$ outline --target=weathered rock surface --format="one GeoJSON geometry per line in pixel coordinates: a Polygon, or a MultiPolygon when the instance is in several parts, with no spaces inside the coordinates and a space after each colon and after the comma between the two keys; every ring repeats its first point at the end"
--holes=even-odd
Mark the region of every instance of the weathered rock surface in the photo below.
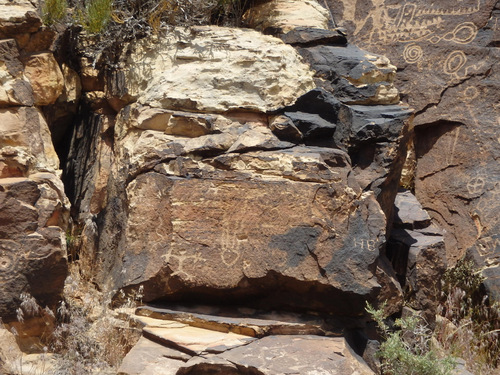
{"type": "Polygon", "coordinates": [[[307,27],[321,29],[327,29],[329,22],[329,12],[315,0],[271,0],[250,8],[245,14],[243,18],[246,24],[250,27],[264,32],[281,33],[285,33],[299,27],[307,27]]]}
{"type": "Polygon", "coordinates": [[[28,291],[43,305],[54,306],[60,296],[67,273],[66,256],[66,242],[64,232],[68,220],[67,201],[60,182],[57,177],[52,174],[33,174],[28,178],[20,177],[4,178],[0,180],[0,279],[4,286],[0,291],[0,315],[6,323],[16,316],[16,310],[20,302],[19,297],[22,292],[28,291]]]}
{"type": "MultiPolygon", "coordinates": [[[[3,177],[9,177],[11,172],[15,176],[19,176],[19,172],[15,171],[16,167],[14,160],[15,156],[24,153],[33,157],[33,165],[31,170],[26,170],[25,173],[29,173],[37,170],[56,172],[59,167],[59,160],[53,146],[48,126],[40,110],[34,107],[11,107],[9,108],[0,108],[0,145],[5,156],[1,162],[5,167],[1,168],[5,170],[3,177]],[[9,153],[12,157],[11,162],[8,157],[9,153]]],[[[27,174],[21,174],[22,176],[26,176],[27,174]]]]}
{"type": "Polygon", "coordinates": [[[324,335],[330,331],[335,330],[335,326],[320,318],[308,315],[280,312],[266,312],[248,308],[229,308],[195,305],[197,306],[169,306],[170,308],[148,306],[140,307],[136,310],[136,314],[143,319],[147,317],[158,319],[171,320],[187,324],[194,327],[214,330],[222,332],[231,332],[253,337],[260,337],[270,335],[297,335],[301,334],[318,335],[324,335]]]}
{"type": "Polygon", "coordinates": [[[124,79],[124,86],[117,85],[121,80],[117,77],[108,83],[108,94],[127,102],[138,99],[139,103],[157,108],[191,111],[220,112],[243,109],[264,112],[274,110],[293,103],[297,97],[314,87],[312,77],[313,73],[307,65],[303,63],[295,50],[276,39],[251,30],[225,28],[208,26],[192,28],[188,30],[177,28],[152,44],[150,40],[139,42],[125,64],[123,72],[116,73],[124,79]]]}
{"type": "MultiPolygon", "coordinates": [[[[123,375],[170,374],[203,374],[207,373],[242,374],[283,374],[287,373],[314,374],[319,373],[344,375],[351,374],[373,374],[364,361],[356,355],[342,337],[326,337],[311,335],[294,335],[268,336],[260,339],[188,326],[171,320],[136,317],[144,323],[143,336],[125,358],[117,373],[123,375]],[[201,348],[210,352],[198,353],[194,348],[201,348]],[[220,339],[221,346],[212,347],[210,343],[218,343],[220,339]]],[[[215,322],[228,319],[223,317],[203,315],[197,317],[208,322],[215,322]]],[[[277,321],[259,320],[258,324],[262,326],[275,326],[277,321]]]]}
{"type": "Polygon", "coordinates": [[[23,35],[35,32],[39,29],[42,23],[40,17],[38,16],[36,7],[28,0],[17,0],[15,1],[3,1],[0,5],[0,38],[7,38],[15,36],[23,36],[23,35]]]}
{"type": "Polygon", "coordinates": [[[467,0],[454,4],[420,1],[394,3],[390,1],[361,1],[327,0],[338,25],[346,28],[352,42],[368,50],[386,55],[398,68],[397,85],[404,100],[416,110],[415,120],[417,165],[415,183],[416,196],[437,224],[444,229],[447,256],[452,264],[467,252],[484,270],[488,291],[499,300],[499,258],[500,250],[497,239],[500,232],[498,210],[498,158],[500,154],[498,135],[499,108],[497,95],[500,79],[498,66],[500,33],[500,9],[496,0],[481,1],[467,0]]]}
{"type": "Polygon", "coordinates": [[[178,175],[172,175],[168,164],[158,164],[155,169],[159,172],[149,172],[140,175],[127,186],[128,217],[126,221],[124,256],[120,269],[120,287],[140,284],[144,286],[146,301],[183,292],[194,292],[208,288],[217,297],[217,290],[225,290],[224,298],[240,298],[250,293],[260,297],[270,304],[286,304],[318,309],[327,308],[336,309],[335,302],[309,298],[316,294],[329,293],[348,300],[352,309],[360,308],[363,299],[376,292],[377,284],[373,274],[379,247],[384,238],[385,219],[376,201],[369,194],[361,196],[342,182],[340,175],[348,173],[347,159],[329,150],[292,150],[288,151],[257,152],[240,157],[231,153],[206,162],[194,163],[188,159],[177,158],[174,162],[179,169],[178,175]],[[300,290],[309,290],[309,296],[289,298],[300,290]],[[296,279],[298,289],[291,288],[286,279],[296,279]],[[357,206],[356,213],[349,214],[349,206],[357,206]],[[295,174],[294,165],[302,166],[295,174]],[[151,207],[155,207],[156,214],[151,215],[151,207]],[[355,253],[357,262],[350,263],[355,253]],[[366,223],[368,217],[373,225],[366,223]]]}
{"type": "Polygon", "coordinates": [[[298,47],[299,52],[316,72],[315,76],[317,84],[334,93],[337,98],[346,104],[398,104],[400,95],[394,85],[396,67],[390,63],[389,59],[382,55],[378,55],[364,51],[353,45],[337,46],[323,45],[298,47]]]}
{"type": "Polygon", "coordinates": [[[405,290],[405,298],[409,307],[422,312],[424,317],[428,323],[432,324],[435,319],[435,311],[440,298],[441,278],[446,268],[447,264],[443,232],[430,223],[430,217],[413,195],[408,191],[404,191],[397,194],[395,201],[395,213],[394,226],[386,250],[387,256],[391,260],[398,279],[405,290]]]}
{"type": "MultiPolygon", "coordinates": [[[[121,72],[108,76],[104,95],[85,93],[87,109],[94,112],[75,129],[66,175],[73,184],[69,190],[75,201],[85,240],[80,260],[96,266],[97,280],[103,288],[129,290],[144,286],[144,301],[169,300],[211,300],[290,309],[317,310],[344,316],[363,316],[365,299],[375,300],[383,282],[385,296],[395,292],[394,306],[399,306],[401,291],[388,267],[378,267],[380,249],[385,245],[385,234],[406,150],[405,141],[412,115],[406,107],[379,104],[387,101],[370,98],[371,106],[345,104],[325,88],[314,87],[324,79],[313,80],[313,72],[293,48],[276,39],[253,31],[211,27],[197,27],[183,30],[175,29],[155,44],[143,39],[134,47],[121,72]],[[101,105],[104,97],[119,112],[116,118],[101,105]],[[360,155],[369,144],[369,155],[360,155]]],[[[349,47],[337,47],[325,44],[345,44],[345,37],[338,31],[299,27],[281,37],[300,48],[339,48],[337,55],[354,63],[351,70],[346,62],[343,74],[366,78],[372,86],[393,80],[393,68],[383,59],[349,47]]],[[[332,58],[325,65],[338,61],[332,58]]]]}
{"type": "MultiPolygon", "coordinates": [[[[0,2],[0,284],[0,317],[4,323],[12,322],[21,303],[20,293],[30,293],[42,307],[48,306],[53,308],[60,299],[67,272],[65,231],[69,220],[69,202],[64,192],[64,187],[60,179],[59,159],[55,151],[48,125],[42,111],[38,106],[55,103],[62,91],[63,77],[56,61],[48,50],[54,40],[55,33],[43,27],[35,6],[30,1],[19,0],[0,2]]],[[[26,322],[26,327],[16,326],[20,340],[31,340],[27,331],[36,325],[26,322]]]]}
{"type": "Polygon", "coordinates": [[[35,102],[34,104],[38,106],[53,104],[63,92],[64,84],[64,79],[61,71],[52,53],[43,52],[32,54],[23,59],[24,67],[25,65],[25,75],[30,83],[32,88],[35,102]]]}

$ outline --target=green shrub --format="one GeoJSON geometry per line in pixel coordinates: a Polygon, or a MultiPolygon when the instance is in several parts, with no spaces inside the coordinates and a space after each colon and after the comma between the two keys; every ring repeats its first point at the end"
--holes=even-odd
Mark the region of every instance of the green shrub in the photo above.
{"type": "Polygon", "coordinates": [[[61,21],[65,18],[68,6],[68,5],[66,0],[46,0],[42,6],[42,19],[45,24],[49,26],[61,21]]]}
{"type": "Polygon", "coordinates": [[[381,335],[384,341],[381,343],[378,355],[381,360],[382,373],[385,375],[445,375],[450,374],[455,365],[452,359],[448,357],[441,359],[432,348],[430,344],[431,343],[432,333],[424,324],[420,323],[420,319],[414,316],[400,319],[396,319],[394,325],[396,329],[392,330],[385,321],[384,309],[385,305],[377,310],[367,303],[366,310],[377,324],[381,335]]]}
{"type": "Polygon", "coordinates": [[[92,0],[88,2],[83,12],[82,22],[81,22],[84,29],[91,33],[101,33],[107,26],[111,20],[112,14],[112,0],[92,0]]]}

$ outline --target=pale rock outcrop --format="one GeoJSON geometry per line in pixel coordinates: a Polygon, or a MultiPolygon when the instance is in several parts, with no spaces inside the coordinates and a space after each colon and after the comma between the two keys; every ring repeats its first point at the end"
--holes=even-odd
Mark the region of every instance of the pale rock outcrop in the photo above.
{"type": "Polygon", "coordinates": [[[53,146],[49,129],[47,124],[40,110],[34,107],[12,107],[8,108],[0,108],[0,147],[13,147],[19,150],[24,150],[15,152],[25,152],[33,156],[36,160],[35,170],[46,170],[55,173],[59,167],[59,160],[53,146]]]}
{"type": "Polygon", "coordinates": [[[307,27],[321,29],[328,29],[329,19],[329,12],[315,0],[271,0],[250,8],[243,16],[244,21],[251,27],[264,32],[268,31],[285,33],[299,27],[307,27]]]}
{"type": "Polygon", "coordinates": [[[136,44],[121,73],[108,82],[108,95],[127,102],[137,99],[140,104],[158,108],[188,111],[217,113],[241,109],[265,112],[275,110],[292,103],[301,95],[314,87],[312,78],[313,72],[303,63],[295,50],[276,39],[251,30],[206,26],[187,29],[178,28],[157,40],[149,40],[140,41],[136,44]],[[116,85],[121,81],[120,74],[124,75],[124,86],[116,85]]]}
{"type": "Polygon", "coordinates": [[[32,87],[35,102],[34,104],[38,106],[53,104],[63,92],[64,84],[64,79],[61,71],[52,53],[43,52],[32,54],[22,59],[25,66],[25,74],[32,87]]]}
{"type": "Polygon", "coordinates": [[[30,0],[17,0],[15,1],[2,1],[0,4],[0,38],[6,38],[35,32],[38,30],[42,23],[36,8],[30,0]]]}

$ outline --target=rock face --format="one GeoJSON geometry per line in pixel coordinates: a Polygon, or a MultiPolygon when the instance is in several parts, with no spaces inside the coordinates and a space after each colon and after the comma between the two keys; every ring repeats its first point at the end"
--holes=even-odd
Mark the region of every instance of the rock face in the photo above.
{"type": "Polygon", "coordinates": [[[54,307],[59,300],[67,273],[65,232],[69,218],[69,202],[64,192],[64,187],[60,179],[59,160],[52,143],[50,131],[42,111],[38,106],[53,104],[64,90],[62,73],[51,52],[46,51],[53,41],[54,34],[41,27],[41,21],[30,2],[17,1],[0,3],[0,209],[0,305],[0,316],[5,323],[12,321],[21,302],[20,293],[31,293],[40,305],[54,307]]]}
{"type": "Polygon", "coordinates": [[[497,94],[500,81],[498,66],[500,31],[499,25],[500,9],[496,0],[483,1],[467,0],[452,5],[439,2],[407,1],[396,4],[390,0],[361,1],[327,0],[338,26],[346,27],[351,41],[363,48],[386,55],[398,68],[397,85],[404,100],[416,110],[415,123],[415,149],[417,160],[415,188],[417,198],[439,226],[445,230],[445,240],[448,259],[453,263],[467,252],[483,269],[489,293],[499,298],[499,249],[498,190],[498,160],[500,149],[497,131],[500,117],[497,94]]]}
{"type": "Polygon", "coordinates": [[[154,38],[140,41],[125,60],[122,71],[108,77],[105,93],[87,93],[89,112],[105,99],[119,112],[116,118],[101,107],[75,129],[67,172],[74,187],[78,215],[86,239],[80,260],[91,262],[103,287],[126,291],[144,286],[144,301],[191,299],[245,303],[256,306],[323,311],[342,316],[363,316],[365,299],[376,300],[383,284],[384,294],[396,290],[396,300],[401,295],[391,270],[378,267],[379,254],[386,241],[386,231],[406,150],[405,141],[411,119],[411,110],[376,99],[368,101],[372,106],[353,105],[366,86],[374,87],[393,78],[393,68],[385,61],[381,66],[367,53],[345,46],[345,38],[337,31],[296,27],[282,37],[303,51],[328,43],[329,71],[341,76],[374,77],[335,97],[331,82],[315,74],[292,46],[255,31],[210,27],[174,30],[159,42],[154,38]],[[354,64],[335,65],[335,55],[341,60],[348,56],[354,64]],[[363,145],[369,145],[371,151],[366,154],[363,145]]]}
{"type": "Polygon", "coordinates": [[[441,279],[447,265],[443,232],[433,225],[428,214],[413,195],[408,191],[402,191],[397,194],[395,201],[395,210],[394,227],[388,242],[386,253],[391,262],[401,284],[405,290],[406,306],[421,312],[423,316],[429,324],[433,324],[435,320],[435,313],[440,297],[441,279]]]}

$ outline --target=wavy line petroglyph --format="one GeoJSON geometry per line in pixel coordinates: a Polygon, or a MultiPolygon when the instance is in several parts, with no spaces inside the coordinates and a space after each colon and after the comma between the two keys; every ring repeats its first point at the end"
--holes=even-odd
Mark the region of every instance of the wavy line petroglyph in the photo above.
{"type": "Polygon", "coordinates": [[[426,41],[435,44],[443,40],[464,45],[473,41],[477,34],[478,30],[477,26],[470,21],[458,23],[452,31],[444,30],[444,20],[450,17],[462,17],[478,12],[481,7],[481,0],[477,0],[474,5],[468,6],[442,7],[431,5],[423,6],[411,3],[392,5],[387,5],[385,0],[372,0],[373,8],[365,19],[355,19],[356,9],[351,5],[345,5],[344,19],[352,21],[356,24],[354,35],[364,32],[365,27],[372,24],[372,29],[369,33],[368,39],[370,43],[379,42],[387,43],[392,42],[398,42],[405,43],[426,41]]]}
{"type": "MultiPolygon", "coordinates": [[[[223,232],[221,240],[221,261],[228,267],[232,267],[241,257],[241,244],[248,241],[248,234],[245,230],[245,223],[243,217],[237,218],[238,213],[233,213],[226,209],[222,221],[223,228],[222,232],[223,232]]],[[[244,204],[240,209],[239,212],[244,213],[248,210],[248,204],[244,204]]]]}

